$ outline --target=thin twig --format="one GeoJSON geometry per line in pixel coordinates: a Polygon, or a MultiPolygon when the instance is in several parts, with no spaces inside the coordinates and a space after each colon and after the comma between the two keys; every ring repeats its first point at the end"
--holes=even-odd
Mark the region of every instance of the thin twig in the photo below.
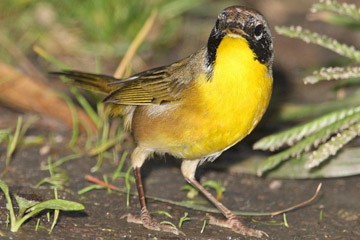
{"type": "Polygon", "coordinates": [[[132,42],[123,58],[115,72],[114,75],[115,78],[122,78],[127,67],[131,60],[134,56],[137,50],[145,38],[152,27],[155,21],[155,19],[157,15],[157,11],[153,10],[143,26],[136,36],[134,40],[132,42]]]}
{"type": "MultiPolygon", "coordinates": [[[[279,211],[271,212],[253,212],[235,211],[232,212],[236,215],[247,216],[273,216],[285,213],[297,209],[306,205],[313,201],[318,195],[320,191],[322,184],[323,183],[319,183],[314,195],[309,199],[305,201],[285,209],[279,211]]],[[[186,202],[179,202],[161,198],[146,195],[146,198],[175,205],[177,206],[184,207],[195,210],[214,213],[220,213],[220,211],[214,208],[196,205],[194,204],[190,204],[186,202]]],[[[103,186],[120,192],[123,193],[127,193],[127,191],[119,188],[113,185],[105,183],[105,182],[94,177],[90,175],[85,175],[85,178],[89,181],[103,186]]],[[[132,195],[137,195],[137,193],[132,193],[132,195]]]]}
{"type": "Polygon", "coordinates": [[[273,212],[272,211],[271,216],[273,216],[281,214],[292,211],[293,210],[297,209],[306,205],[313,201],[318,195],[320,191],[322,184],[323,183],[319,183],[316,190],[314,195],[309,199],[305,201],[293,206],[279,211],[273,212]]]}
{"type": "Polygon", "coordinates": [[[105,182],[94,177],[90,175],[85,175],[85,179],[96,184],[98,184],[110,189],[121,191],[121,189],[113,185],[105,183],[105,182]]]}

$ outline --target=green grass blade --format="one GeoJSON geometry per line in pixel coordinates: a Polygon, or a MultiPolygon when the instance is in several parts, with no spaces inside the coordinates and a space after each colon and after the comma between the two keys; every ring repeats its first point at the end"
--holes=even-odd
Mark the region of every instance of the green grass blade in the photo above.
{"type": "MultiPolygon", "coordinates": [[[[301,154],[299,158],[294,157],[289,159],[271,171],[267,172],[266,176],[271,178],[284,179],[307,179],[330,178],[335,178],[352,176],[360,174],[360,147],[347,147],[337,152],[337,154],[329,159],[320,166],[312,169],[307,169],[304,167],[312,152],[305,152],[301,154]]],[[[264,157],[259,157],[255,158],[250,158],[235,164],[231,164],[231,173],[238,174],[256,174],[257,167],[267,159],[264,157]]]]}
{"type": "Polygon", "coordinates": [[[88,186],[82,189],[77,192],[80,196],[81,195],[88,192],[93,190],[96,189],[105,189],[105,187],[98,184],[95,184],[88,186]]]}
{"type": "Polygon", "coordinates": [[[85,111],[91,119],[96,125],[98,127],[102,126],[101,125],[101,120],[100,120],[98,115],[95,111],[91,106],[90,104],[86,99],[79,91],[76,87],[72,86],[69,86],[69,88],[71,92],[75,97],[81,106],[85,111]]]}
{"type": "Polygon", "coordinates": [[[198,190],[194,187],[190,185],[185,185],[181,187],[180,190],[186,190],[188,191],[186,196],[188,197],[186,198],[192,199],[196,197],[198,195],[199,191],[200,190],[198,190]]]}
{"type": "Polygon", "coordinates": [[[149,214],[157,214],[164,215],[170,218],[173,218],[171,214],[167,212],[162,210],[157,210],[159,211],[154,211],[149,214]]]}
{"type": "Polygon", "coordinates": [[[286,214],[287,213],[283,213],[283,217],[284,225],[286,228],[289,228],[289,225],[287,221],[286,214]]]}
{"type": "Polygon", "coordinates": [[[54,209],[54,218],[50,229],[49,234],[51,234],[58,220],[59,214],[60,214],[60,210],[56,209],[55,211],[54,209]]]}
{"type": "Polygon", "coordinates": [[[104,152],[105,151],[116,144],[117,143],[123,138],[123,135],[121,135],[114,138],[112,138],[106,141],[101,143],[102,144],[93,149],[89,152],[89,156],[94,156],[104,152]]]}
{"type": "Polygon", "coordinates": [[[306,168],[310,169],[318,166],[332,155],[334,155],[346,144],[360,134],[360,124],[358,123],[345,130],[333,137],[327,142],[323,144],[315,151],[310,155],[309,159],[305,164],[305,168],[306,168]]]}
{"type": "Polygon", "coordinates": [[[325,141],[330,137],[330,135],[348,127],[356,122],[360,121],[360,111],[347,117],[337,121],[304,139],[293,146],[285,150],[266,159],[259,167],[257,171],[257,175],[261,175],[265,172],[276,167],[282,162],[292,157],[299,156],[302,152],[307,151],[314,145],[316,146],[325,141]]]}
{"type": "MultiPolygon", "coordinates": [[[[52,224],[50,229],[49,234],[51,234],[57,222],[60,212],[60,210],[59,209],[55,209],[54,212],[54,216],[52,224]]],[[[54,193],[56,201],[58,198],[57,188],[54,188],[54,193]]]]}
{"type": "Polygon", "coordinates": [[[176,229],[176,226],[172,223],[168,221],[163,221],[161,222],[160,223],[160,224],[167,225],[169,225],[176,229]]]}
{"type": "MultiPolygon", "coordinates": [[[[8,146],[7,155],[7,159],[11,158],[11,156],[14,152],[18,143],[19,137],[20,137],[21,129],[22,120],[22,116],[19,116],[17,122],[16,129],[13,137],[12,137],[10,142],[8,146]]],[[[7,163],[6,165],[8,165],[8,160],[7,163]]]]}
{"type": "Polygon", "coordinates": [[[97,161],[95,165],[96,166],[93,166],[90,170],[91,173],[97,172],[101,167],[102,166],[104,153],[102,152],[98,154],[97,157],[97,161]]]}
{"type": "Polygon", "coordinates": [[[347,46],[349,45],[339,43],[337,40],[324,35],[321,35],[317,33],[302,29],[303,28],[299,26],[283,27],[276,26],[275,30],[280,34],[288,37],[301,39],[307,43],[311,43],[316,44],[335,52],[342,56],[344,56],[356,61],[356,62],[360,63],[360,51],[356,50],[353,46],[347,46]]]}
{"type": "Polygon", "coordinates": [[[36,45],[33,46],[33,51],[37,53],[37,54],[48,62],[53,64],[57,66],[60,69],[69,69],[69,68],[66,64],[61,61],[57,59],[42,48],[40,46],[36,45]]]}
{"type": "Polygon", "coordinates": [[[125,150],[122,155],[121,160],[120,160],[117,168],[114,173],[112,177],[112,181],[116,180],[120,175],[122,169],[124,165],[126,158],[128,154],[127,150],[126,152],[125,150]]]}
{"type": "Polygon", "coordinates": [[[188,217],[188,213],[186,211],[184,215],[184,216],[180,218],[179,222],[178,227],[181,228],[183,223],[186,221],[190,221],[192,219],[188,217]]]}
{"type": "Polygon", "coordinates": [[[125,179],[125,183],[127,191],[126,204],[127,207],[131,206],[130,205],[130,192],[131,188],[130,179],[130,175],[132,168],[131,166],[130,166],[127,171],[126,174],[125,179]]]}
{"type": "Polygon", "coordinates": [[[0,179],[0,187],[4,194],[6,199],[6,207],[9,211],[10,215],[11,226],[13,226],[16,222],[16,218],[13,207],[9,191],[7,184],[0,179]]]}
{"type": "Polygon", "coordinates": [[[309,122],[295,127],[285,131],[265,137],[256,142],[253,147],[254,149],[269,150],[273,151],[285,145],[285,144],[289,145],[293,145],[294,143],[299,141],[305,137],[310,135],[320,130],[321,129],[347,117],[360,112],[360,107],[352,107],[345,109],[339,110],[325,115],[309,122]]]}
{"type": "Polygon", "coordinates": [[[56,209],[64,211],[80,211],[85,209],[85,208],[81,203],[77,203],[77,202],[59,199],[50,199],[52,200],[47,200],[36,205],[31,209],[34,210],[38,210],[49,209],[56,210],[56,209]]]}
{"type": "Polygon", "coordinates": [[[67,104],[70,110],[70,111],[72,118],[72,136],[70,141],[69,142],[68,146],[72,149],[75,145],[79,135],[79,120],[75,105],[74,104],[72,100],[66,95],[62,93],[58,93],[58,94],[67,104]]]}
{"type": "Polygon", "coordinates": [[[207,220],[204,220],[203,223],[202,228],[200,232],[202,234],[204,231],[207,224],[207,220]]]}
{"type": "Polygon", "coordinates": [[[46,209],[50,209],[68,211],[80,211],[85,209],[85,207],[81,204],[76,202],[58,199],[51,199],[53,200],[48,200],[40,203],[36,205],[31,208],[29,213],[28,213],[13,225],[12,223],[11,230],[13,232],[17,232],[21,225],[27,220],[33,216],[46,209]]]}
{"type": "MultiPolygon", "coordinates": [[[[51,163],[53,169],[54,168],[59,167],[61,165],[66,162],[77,159],[83,156],[82,154],[74,154],[66,156],[65,156],[56,161],[57,162],[51,163]]],[[[49,166],[46,167],[49,168],[49,166]]]]}
{"type": "Polygon", "coordinates": [[[315,3],[312,7],[310,11],[314,13],[320,11],[328,11],[332,12],[345,16],[350,17],[354,20],[359,22],[360,20],[360,9],[355,6],[357,5],[353,4],[350,4],[345,2],[343,3],[339,3],[333,0],[329,0],[318,3],[315,3]]]}
{"type": "Polygon", "coordinates": [[[41,221],[40,217],[37,221],[36,225],[35,226],[35,232],[37,232],[40,225],[40,219],[41,221]]]}
{"type": "Polygon", "coordinates": [[[30,208],[39,203],[40,202],[36,201],[28,200],[15,194],[14,195],[14,196],[19,208],[18,214],[18,218],[21,218],[27,209],[30,208]]]}
{"type": "Polygon", "coordinates": [[[312,75],[305,78],[304,79],[304,84],[309,84],[307,83],[313,84],[323,80],[341,80],[351,78],[360,78],[360,67],[327,67],[329,68],[323,67],[325,68],[322,68],[318,71],[314,71],[312,75]]]}
{"type": "Polygon", "coordinates": [[[0,175],[4,175],[7,171],[10,164],[10,161],[13,154],[18,144],[20,137],[21,130],[22,118],[23,117],[19,116],[18,119],[15,132],[13,137],[11,137],[9,143],[6,156],[6,161],[5,168],[2,174],[0,175]]]}

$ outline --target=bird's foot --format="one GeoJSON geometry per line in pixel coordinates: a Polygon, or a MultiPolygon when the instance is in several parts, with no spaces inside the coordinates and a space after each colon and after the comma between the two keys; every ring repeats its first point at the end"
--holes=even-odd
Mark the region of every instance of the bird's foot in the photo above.
{"type": "Polygon", "coordinates": [[[150,230],[165,232],[174,233],[172,234],[178,235],[180,234],[185,236],[185,234],[177,228],[170,225],[162,224],[152,219],[148,211],[142,211],[141,213],[141,217],[138,217],[131,214],[127,214],[122,216],[121,218],[127,218],[127,222],[132,223],[142,224],[144,227],[150,230]]]}
{"type": "Polygon", "coordinates": [[[231,228],[234,232],[239,233],[243,235],[247,235],[250,236],[260,238],[264,236],[268,238],[269,237],[267,233],[263,231],[258,230],[246,227],[235,217],[232,217],[226,220],[218,219],[215,218],[211,216],[208,216],[209,220],[209,224],[216,225],[222,227],[231,228]]]}

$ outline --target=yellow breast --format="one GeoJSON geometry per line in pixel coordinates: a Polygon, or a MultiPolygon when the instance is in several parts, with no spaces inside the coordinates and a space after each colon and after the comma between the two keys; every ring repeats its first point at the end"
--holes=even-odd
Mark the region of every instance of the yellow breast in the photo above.
{"type": "Polygon", "coordinates": [[[246,40],[242,38],[234,38],[226,36],[221,42],[217,50],[216,60],[213,67],[213,76],[209,81],[204,74],[200,74],[184,94],[179,106],[150,121],[148,126],[154,131],[145,138],[149,141],[142,141],[145,147],[152,148],[159,152],[167,152],[181,158],[193,159],[200,158],[222,151],[238,142],[252,131],[263,115],[268,105],[272,89],[272,77],[269,73],[266,66],[257,61],[246,40]]]}
{"type": "Polygon", "coordinates": [[[217,53],[216,61],[214,65],[212,79],[208,82],[204,75],[198,81],[192,96],[186,99],[187,103],[190,108],[196,109],[197,113],[191,119],[193,127],[189,129],[184,137],[192,141],[191,148],[187,157],[204,154],[207,152],[215,153],[233,145],[250,133],[257,124],[265,112],[271,96],[272,88],[272,78],[265,65],[256,60],[253,52],[249,47],[248,42],[242,38],[234,38],[226,36],[221,42],[218,48],[217,53]]]}

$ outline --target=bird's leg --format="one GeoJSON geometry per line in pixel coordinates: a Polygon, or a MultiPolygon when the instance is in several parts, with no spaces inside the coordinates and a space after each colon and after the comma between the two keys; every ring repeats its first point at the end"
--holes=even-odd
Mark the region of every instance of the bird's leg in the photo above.
{"type": "Polygon", "coordinates": [[[182,173],[187,181],[196,188],[211,202],[220,210],[227,219],[225,220],[217,219],[209,215],[209,224],[211,224],[223,227],[231,228],[235,232],[245,235],[252,236],[260,238],[260,237],[264,236],[268,237],[267,233],[262,231],[250,228],[244,226],[232,212],[219,201],[204,187],[195,179],[195,172],[200,160],[185,160],[182,162],[181,169],[182,173]]]}
{"type": "MultiPolygon", "coordinates": [[[[128,222],[134,223],[141,224],[146,228],[151,230],[167,232],[173,233],[177,235],[181,234],[185,235],[181,231],[176,228],[169,225],[167,225],[161,224],[152,219],[148,210],[146,206],[145,196],[143,186],[140,169],[140,168],[141,167],[136,165],[139,164],[139,161],[133,161],[133,156],[135,155],[136,156],[138,152],[139,154],[139,149],[135,149],[132,155],[132,162],[134,175],[135,177],[138,194],[141,208],[141,211],[140,218],[131,214],[127,214],[122,217],[126,217],[128,222]]],[[[144,155],[143,153],[142,158],[144,155]]],[[[143,161],[141,164],[142,165],[143,161]]]]}

